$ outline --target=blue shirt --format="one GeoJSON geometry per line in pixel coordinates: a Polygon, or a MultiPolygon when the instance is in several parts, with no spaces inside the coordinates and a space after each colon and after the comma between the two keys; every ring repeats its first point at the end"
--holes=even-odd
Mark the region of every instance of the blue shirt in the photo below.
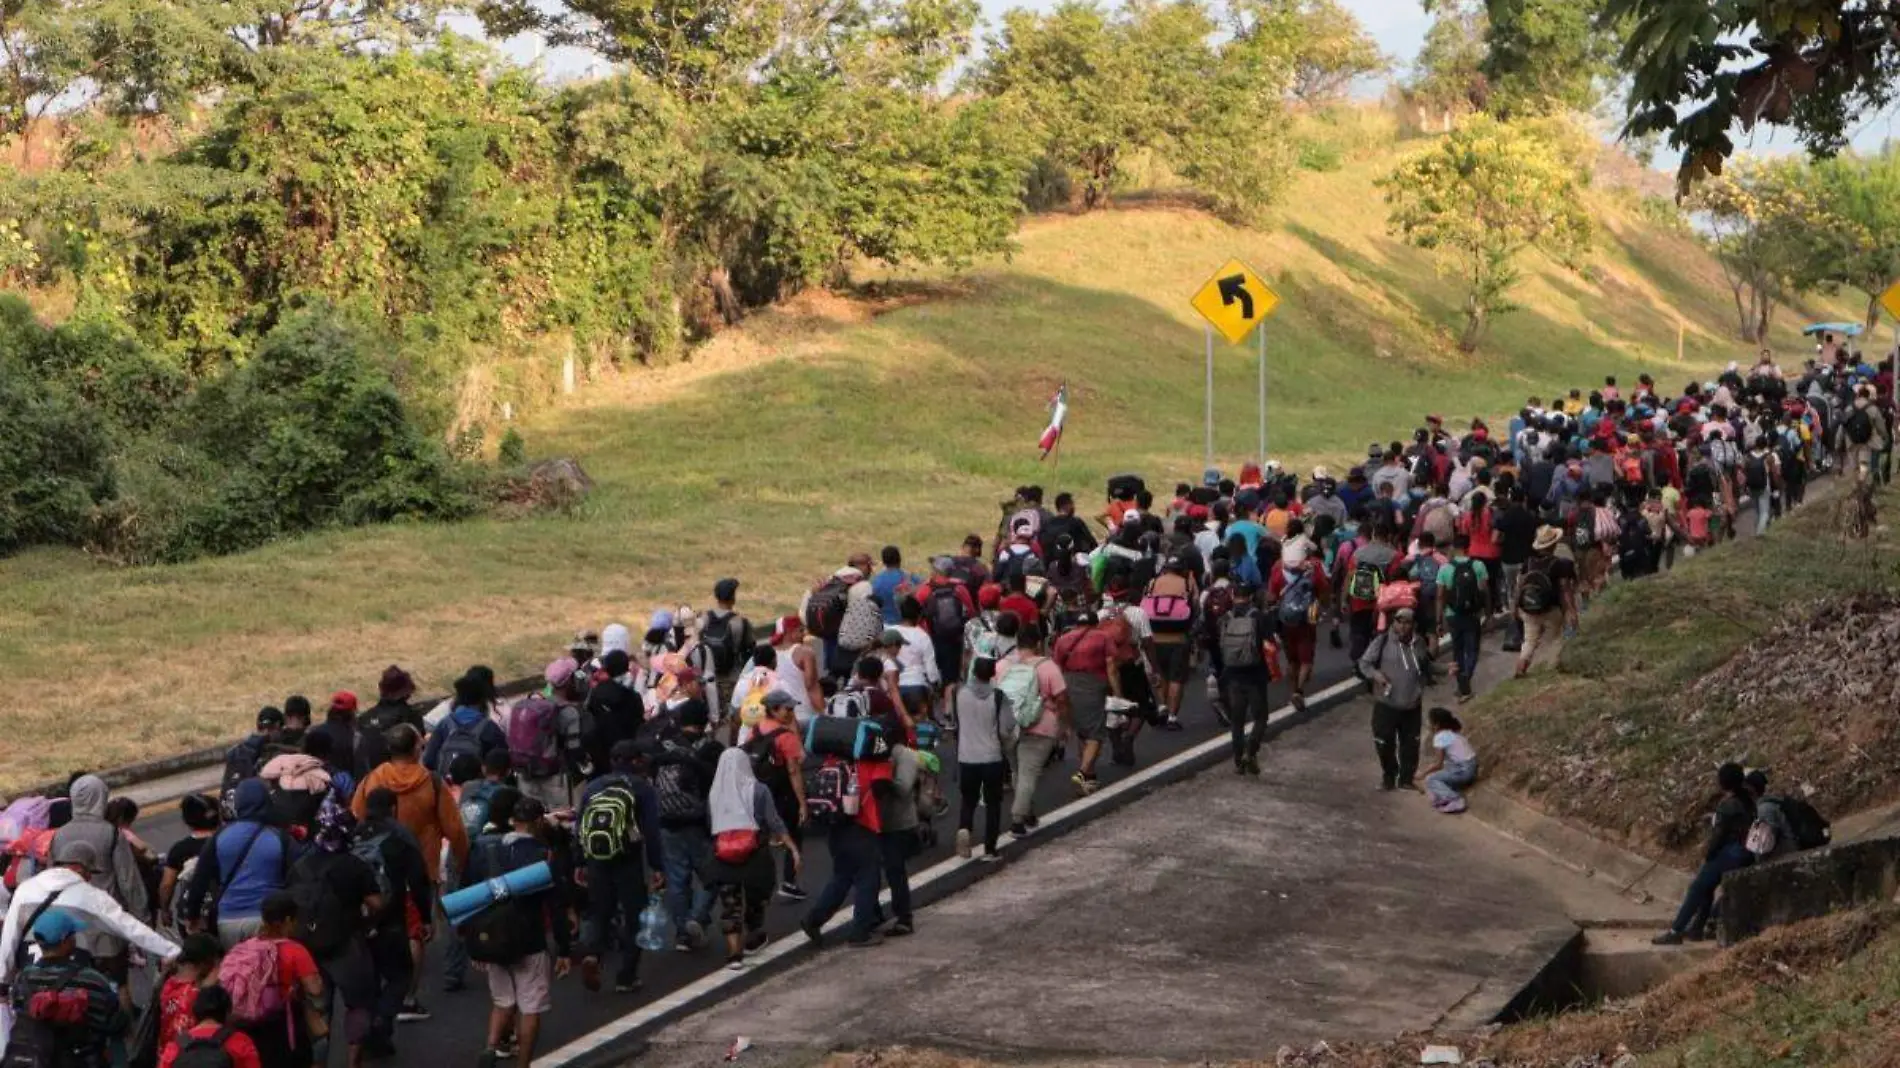
{"type": "Polygon", "coordinates": [[[905,572],[900,568],[887,568],[878,572],[871,580],[872,595],[879,605],[882,613],[883,622],[887,625],[895,625],[901,622],[899,588],[908,584],[914,589],[918,584],[916,577],[905,572]]]}
{"type": "Polygon", "coordinates": [[[1229,525],[1224,533],[1228,539],[1237,534],[1243,537],[1246,541],[1247,551],[1250,556],[1257,554],[1259,542],[1267,533],[1266,529],[1261,525],[1250,520],[1240,520],[1229,525]]]}

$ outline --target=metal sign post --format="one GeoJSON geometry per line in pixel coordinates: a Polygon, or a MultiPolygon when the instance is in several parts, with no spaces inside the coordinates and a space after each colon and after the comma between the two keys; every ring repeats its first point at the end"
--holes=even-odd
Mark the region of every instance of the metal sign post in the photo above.
{"type": "Polygon", "coordinates": [[[1267,357],[1266,331],[1263,325],[1256,329],[1258,340],[1258,430],[1259,452],[1258,461],[1264,473],[1267,460],[1267,357]]]}
{"type": "Polygon", "coordinates": [[[1214,465],[1214,355],[1213,328],[1209,326],[1204,328],[1205,350],[1205,426],[1204,469],[1212,469],[1214,465]]]}

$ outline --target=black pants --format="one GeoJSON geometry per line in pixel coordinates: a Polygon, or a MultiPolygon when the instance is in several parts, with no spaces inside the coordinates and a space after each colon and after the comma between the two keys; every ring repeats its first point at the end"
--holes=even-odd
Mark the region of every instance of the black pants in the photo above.
{"type": "Polygon", "coordinates": [[[1264,743],[1270,713],[1268,682],[1264,677],[1254,679],[1252,670],[1237,670],[1228,674],[1220,686],[1229,717],[1234,759],[1257,756],[1264,743]],[[1252,722],[1251,732],[1246,731],[1249,718],[1252,722]]]}
{"type": "Polygon", "coordinates": [[[878,834],[880,860],[883,877],[890,890],[892,913],[897,922],[912,923],[913,917],[907,862],[918,850],[918,837],[915,830],[893,831],[878,834]]]}
{"type": "Polygon", "coordinates": [[[1422,707],[1415,704],[1408,708],[1399,708],[1376,701],[1372,714],[1372,730],[1384,785],[1388,787],[1412,783],[1417,770],[1422,724],[1422,707]]]}
{"type": "MultiPolygon", "coordinates": [[[[796,847],[802,852],[805,836],[803,827],[799,819],[799,809],[796,797],[787,792],[783,796],[774,793],[774,801],[788,834],[796,847]]],[[[798,882],[797,866],[791,851],[785,851],[783,859],[783,883],[795,886],[798,882]]],[[[792,774],[800,774],[795,769],[792,774]]]]}
{"type": "Polygon", "coordinates": [[[994,853],[999,835],[1004,823],[1002,800],[1003,785],[1007,772],[1007,763],[1003,761],[985,763],[959,763],[959,808],[958,829],[965,831],[973,830],[975,813],[980,799],[985,809],[985,824],[983,842],[986,853],[994,853]]]}
{"type": "Polygon", "coordinates": [[[1349,612],[1349,654],[1355,673],[1359,671],[1358,663],[1375,637],[1378,613],[1375,608],[1349,612]]]}
{"type": "Polygon", "coordinates": [[[366,940],[374,967],[377,988],[370,1033],[386,1039],[393,1037],[396,1026],[396,1017],[408,993],[414,966],[405,929],[400,924],[379,928],[366,940]]]}
{"type": "Polygon", "coordinates": [[[621,964],[616,976],[617,982],[631,982],[636,978],[642,953],[636,942],[640,914],[646,903],[649,891],[643,857],[638,848],[629,848],[626,854],[614,861],[588,861],[586,866],[590,932],[585,954],[603,959],[617,943],[621,953],[621,964]]]}

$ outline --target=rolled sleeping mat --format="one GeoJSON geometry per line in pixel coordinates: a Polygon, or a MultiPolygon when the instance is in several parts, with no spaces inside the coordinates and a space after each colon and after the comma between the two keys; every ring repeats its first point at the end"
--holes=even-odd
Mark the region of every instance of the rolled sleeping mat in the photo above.
{"type": "Polygon", "coordinates": [[[442,902],[443,910],[451,925],[460,925],[493,905],[511,898],[532,895],[549,889],[554,884],[550,865],[543,861],[461,889],[444,896],[442,902]]]}

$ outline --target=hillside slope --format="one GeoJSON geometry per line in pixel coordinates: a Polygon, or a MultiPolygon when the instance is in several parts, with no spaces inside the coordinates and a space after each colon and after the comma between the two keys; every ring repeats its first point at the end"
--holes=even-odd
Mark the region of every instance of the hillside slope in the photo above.
{"type": "MultiPolygon", "coordinates": [[[[117,570],[60,550],[0,561],[0,707],[7,708],[0,787],[231,738],[259,704],[367,684],[391,661],[412,668],[427,691],[439,692],[470,662],[489,662],[507,675],[542,661],[578,626],[644,617],[656,604],[703,599],[714,577],[739,574],[755,618],[792,603],[802,585],[853,551],[895,542],[919,556],[994,527],[997,500],[1022,481],[1077,489],[1091,500],[1106,472],[1137,468],[1159,482],[1201,470],[1201,331],[1185,298],[1226,259],[1239,255],[1267,275],[1285,300],[1269,327],[1272,452],[1294,464],[1342,460],[1416,425],[1427,408],[1454,420],[1512,409],[1528,395],[1650,369],[1666,385],[1747,351],[1729,339],[1731,310],[1716,267],[1686,235],[1656,229],[1615,194],[1592,193],[1602,233],[1585,276],[1535,264],[1518,297],[1526,310],[1501,318],[1477,359],[1457,355],[1447,338],[1460,298],[1423,255],[1386,238],[1375,181],[1399,151],[1384,148],[1329,174],[1304,174],[1272,229],[1242,232],[1189,209],[1151,207],[1030,221],[1016,256],[957,278],[886,278],[881,306],[815,296],[759,316],[677,367],[600,383],[522,425],[532,456],[578,456],[600,486],[581,516],[328,532],[238,556],[171,567],[117,570]],[[1032,450],[1050,393],[1066,380],[1074,405],[1058,473],[1032,450]],[[1677,323],[1684,323],[1686,360],[1676,362],[1677,323]]],[[[1220,463],[1231,470],[1254,447],[1254,366],[1247,350],[1220,350],[1217,387],[1220,463]]]]}

